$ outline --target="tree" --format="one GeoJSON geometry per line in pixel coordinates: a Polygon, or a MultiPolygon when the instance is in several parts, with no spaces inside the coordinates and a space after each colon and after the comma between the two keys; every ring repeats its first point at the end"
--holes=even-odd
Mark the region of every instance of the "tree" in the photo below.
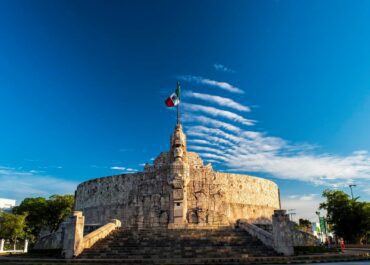
{"type": "Polygon", "coordinates": [[[327,222],[331,225],[333,230],[337,236],[342,237],[347,241],[355,243],[359,243],[366,235],[370,230],[370,202],[358,202],[358,198],[352,199],[347,194],[342,191],[334,190],[325,190],[322,196],[326,198],[326,202],[320,204],[320,209],[325,209],[327,212],[327,222]]]}
{"type": "Polygon", "coordinates": [[[13,213],[18,214],[23,214],[27,215],[26,220],[26,231],[29,236],[33,240],[37,238],[40,232],[43,227],[47,227],[51,233],[57,230],[62,222],[71,214],[73,210],[74,200],[74,195],[54,195],[46,199],[41,197],[33,198],[27,198],[23,200],[19,206],[13,208],[13,213]]]}
{"type": "Polygon", "coordinates": [[[35,198],[26,198],[22,201],[20,205],[13,208],[13,213],[21,215],[27,215],[26,220],[26,233],[30,236],[31,240],[35,239],[38,235],[42,228],[45,224],[45,215],[46,211],[47,203],[46,199],[42,197],[37,197],[35,198]]]}
{"type": "Polygon", "coordinates": [[[0,238],[10,239],[13,241],[14,245],[14,250],[15,248],[16,242],[18,238],[22,238],[25,237],[25,230],[24,232],[25,224],[25,220],[26,216],[24,215],[18,215],[10,213],[0,213],[0,238]]]}
{"type": "Polygon", "coordinates": [[[312,231],[311,225],[312,227],[312,225],[310,221],[309,220],[300,218],[299,221],[299,228],[306,232],[311,233],[312,231]]]}
{"type": "Polygon", "coordinates": [[[61,223],[72,213],[74,204],[74,196],[70,195],[54,195],[50,197],[51,198],[47,201],[46,218],[46,224],[47,226],[50,230],[52,232],[57,231],[60,226],[61,223]]]}

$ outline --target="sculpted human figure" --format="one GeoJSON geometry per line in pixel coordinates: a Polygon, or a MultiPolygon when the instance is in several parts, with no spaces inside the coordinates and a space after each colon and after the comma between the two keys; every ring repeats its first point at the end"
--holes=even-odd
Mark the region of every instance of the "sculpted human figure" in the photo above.
{"type": "Polygon", "coordinates": [[[174,150],[174,156],[175,160],[180,159],[183,157],[183,151],[181,147],[176,147],[174,150]]]}

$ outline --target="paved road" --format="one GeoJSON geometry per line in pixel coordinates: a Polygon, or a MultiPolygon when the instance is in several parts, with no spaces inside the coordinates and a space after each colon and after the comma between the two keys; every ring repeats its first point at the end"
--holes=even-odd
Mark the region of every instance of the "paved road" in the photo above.
{"type": "MultiPolygon", "coordinates": [[[[345,262],[338,262],[322,263],[310,263],[310,264],[323,265],[369,265],[370,263],[370,261],[347,261],[345,262]]],[[[301,264],[297,264],[300,265],[310,265],[306,263],[303,264],[303,263],[301,264]]]]}

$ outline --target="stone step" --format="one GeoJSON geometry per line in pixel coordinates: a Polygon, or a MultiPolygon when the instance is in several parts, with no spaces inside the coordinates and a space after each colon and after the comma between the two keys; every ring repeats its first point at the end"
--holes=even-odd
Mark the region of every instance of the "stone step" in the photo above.
{"type": "MultiPolygon", "coordinates": [[[[152,252],[153,253],[161,253],[161,251],[168,252],[184,251],[203,252],[216,251],[214,250],[223,251],[231,251],[235,250],[240,251],[258,251],[265,248],[257,247],[251,248],[242,246],[234,245],[236,246],[231,246],[225,247],[221,246],[217,246],[198,248],[184,247],[180,248],[160,247],[156,247],[152,246],[148,247],[145,247],[138,249],[136,247],[116,248],[109,248],[109,251],[114,252],[120,251],[122,252],[133,253],[137,253],[141,252],[148,253],[152,252]]],[[[88,249],[83,252],[86,253],[93,253],[106,252],[107,249],[88,249]]]]}
{"type": "Polygon", "coordinates": [[[195,258],[240,258],[244,256],[254,257],[263,256],[272,256],[277,254],[273,250],[266,247],[260,241],[244,231],[228,227],[208,229],[154,229],[132,230],[122,229],[115,231],[110,235],[104,239],[97,242],[92,248],[84,250],[78,258],[104,259],[108,258],[125,259],[133,259],[137,260],[144,259],[169,259],[174,258],[178,259],[195,258]]]}

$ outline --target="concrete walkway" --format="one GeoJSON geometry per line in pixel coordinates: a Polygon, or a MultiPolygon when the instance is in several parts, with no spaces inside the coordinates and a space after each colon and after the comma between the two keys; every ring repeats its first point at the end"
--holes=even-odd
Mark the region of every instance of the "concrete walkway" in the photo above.
{"type": "Polygon", "coordinates": [[[20,258],[15,256],[11,257],[0,257],[0,264],[25,265],[49,265],[64,264],[85,265],[100,264],[104,265],[123,264],[157,265],[161,264],[172,265],[178,264],[185,265],[190,265],[213,264],[221,265],[263,264],[277,265],[278,264],[311,264],[316,263],[335,265],[370,265],[370,256],[362,254],[351,255],[349,254],[326,254],[324,255],[307,255],[287,257],[247,257],[239,259],[227,258],[204,259],[200,258],[192,259],[193,258],[181,259],[113,259],[62,259],[34,258],[26,257],[20,258]]]}

